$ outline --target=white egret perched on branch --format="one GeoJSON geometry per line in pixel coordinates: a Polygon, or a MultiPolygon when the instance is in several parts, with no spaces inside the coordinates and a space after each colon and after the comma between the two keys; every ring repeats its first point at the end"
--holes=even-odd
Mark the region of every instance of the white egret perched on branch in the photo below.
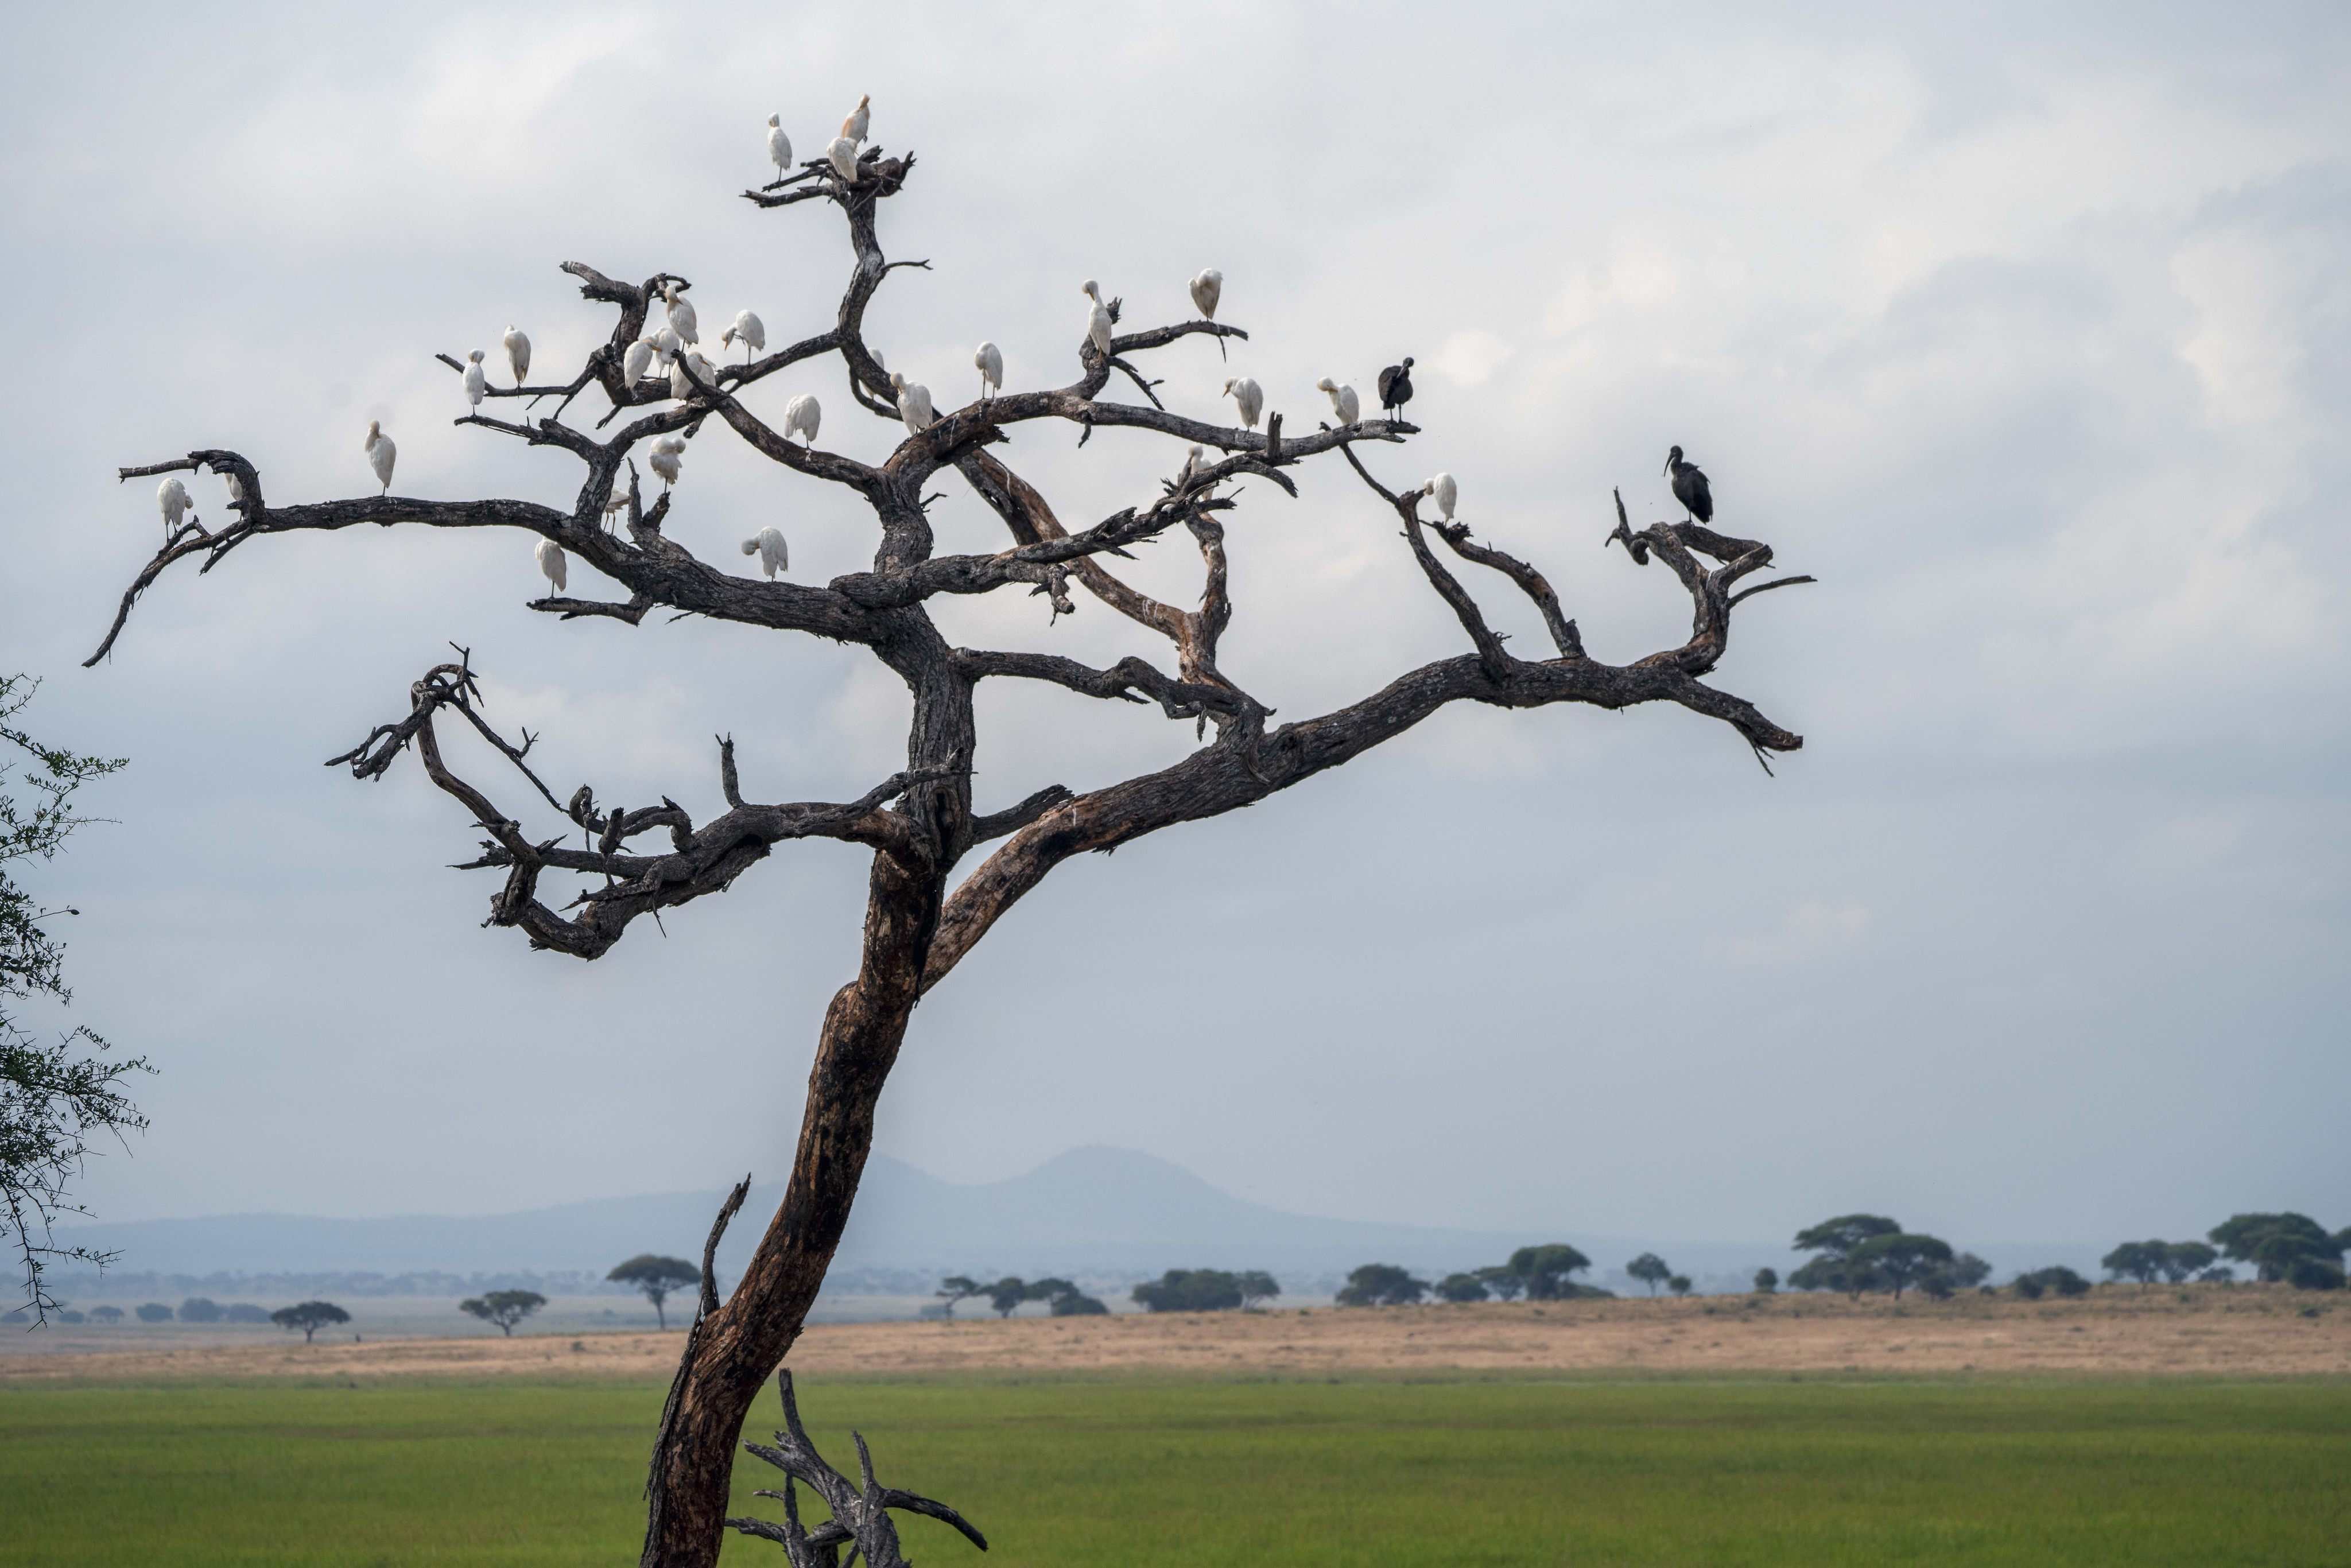
{"type": "Polygon", "coordinates": [[[192,497],[178,475],[166,476],[159,486],[157,498],[166,529],[167,539],[178,532],[193,506],[192,497]]]}
{"type": "Polygon", "coordinates": [[[764,351],[766,340],[764,324],[757,314],[747,308],[738,313],[732,325],[721,335],[722,348],[729,347],[738,339],[747,346],[747,361],[751,354],[764,351]]]}
{"type": "Polygon", "coordinates": [[[484,362],[484,350],[476,350],[469,352],[467,364],[463,376],[464,390],[470,404],[477,409],[486,394],[487,385],[484,362]]]}
{"type": "Polygon", "coordinates": [[[517,387],[523,385],[531,360],[531,346],[529,339],[517,328],[511,325],[501,339],[517,387]]]}
{"type": "Polygon", "coordinates": [[[853,184],[858,177],[857,142],[845,136],[834,139],[827,147],[826,157],[840,180],[845,184],[853,184]]]}
{"type": "Polygon", "coordinates": [[[627,509],[630,500],[629,491],[616,485],[609,495],[602,510],[606,528],[610,528],[615,517],[627,509]]]}
{"type": "Polygon", "coordinates": [[[806,444],[811,448],[818,434],[821,416],[820,403],[815,394],[802,393],[792,397],[786,405],[782,434],[788,441],[796,434],[802,435],[806,444]]]}
{"type": "Polygon", "coordinates": [[[772,526],[761,529],[755,538],[743,540],[740,546],[744,554],[757,556],[766,577],[771,580],[789,569],[789,554],[787,541],[781,530],[772,526]]]}
{"type": "Polygon", "coordinates": [[[1263,394],[1260,386],[1253,378],[1228,378],[1222,394],[1234,397],[1245,428],[1254,430],[1262,413],[1263,394]]]}
{"type": "Polygon", "coordinates": [[[1213,320],[1220,298],[1223,275],[1218,269],[1205,269],[1190,281],[1189,289],[1192,299],[1203,318],[1213,320]]]}
{"type": "Polygon", "coordinates": [[[656,350],[656,363],[664,373],[684,346],[676,331],[664,325],[652,336],[656,350]]]}
{"type": "Polygon", "coordinates": [[[1000,350],[991,341],[982,341],[976,350],[974,363],[980,374],[982,384],[982,396],[983,402],[1001,387],[1003,377],[1003,362],[1000,350]]]}
{"type": "Polygon", "coordinates": [[[769,157],[778,169],[779,175],[789,174],[792,160],[792,149],[789,136],[780,127],[779,114],[771,114],[768,119],[767,146],[769,157]]]}
{"type": "Polygon", "coordinates": [[[1088,279],[1081,286],[1081,291],[1092,302],[1089,311],[1087,330],[1089,338],[1106,361],[1112,353],[1112,329],[1115,322],[1103,301],[1096,280],[1088,279]]]}
{"type": "Polygon", "coordinates": [[[397,456],[395,443],[381,432],[380,422],[371,420],[363,447],[370,467],[379,480],[382,494],[387,494],[397,456]]]}
{"type": "Polygon", "coordinates": [[[1329,394],[1342,425],[1353,425],[1359,422],[1360,405],[1358,396],[1352,385],[1334,382],[1331,378],[1325,377],[1317,381],[1316,387],[1329,394]]]}
{"type": "Polygon", "coordinates": [[[568,570],[566,552],[554,540],[543,538],[535,546],[535,555],[540,570],[557,592],[564,591],[567,586],[568,570]]]}
{"type": "Polygon", "coordinates": [[[896,402],[901,416],[910,432],[918,434],[936,421],[932,397],[926,386],[908,381],[901,372],[892,372],[891,382],[897,394],[896,402]]]}
{"type": "Polygon", "coordinates": [[[682,455],[685,445],[684,438],[674,434],[657,437],[653,443],[648,459],[649,467],[664,481],[665,490],[680,479],[682,473],[682,455]]]}
{"type": "Polygon", "coordinates": [[[625,383],[632,386],[644,376],[659,354],[658,346],[650,339],[640,339],[630,345],[625,353],[622,365],[622,378],[625,383]]]}
{"type": "Polygon", "coordinates": [[[696,382],[716,391],[718,377],[717,367],[696,350],[688,350],[683,357],[673,361],[670,371],[670,385],[673,397],[682,401],[696,394],[696,382]],[[690,371],[693,379],[687,378],[690,371]]]}
{"type": "Polygon", "coordinates": [[[867,139],[870,123],[870,94],[862,95],[854,110],[844,120],[841,129],[840,137],[855,144],[867,139]]]}
{"type": "Polygon", "coordinates": [[[1423,493],[1434,499],[1444,519],[1448,522],[1453,521],[1458,495],[1458,486],[1454,477],[1448,473],[1440,472],[1430,478],[1423,487],[1423,493]]]}
{"type": "Polygon", "coordinates": [[[246,493],[240,477],[232,470],[222,474],[231,503],[242,502],[245,498],[246,493]]]}
{"type": "Polygon", "coordinates": [[[681,298],[674,281],[664,281],[663,287],[663,296],[665,303],[667,325],[684,345],[698,344],[698,325],[695,308],[690,302],[681,298]]]}

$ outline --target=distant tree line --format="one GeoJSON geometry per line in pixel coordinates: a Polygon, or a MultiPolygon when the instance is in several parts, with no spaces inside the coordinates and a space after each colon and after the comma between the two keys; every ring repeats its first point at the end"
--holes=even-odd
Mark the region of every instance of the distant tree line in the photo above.
{"type": "Polygon", "coordinates": [[[1109,1307],[1069,1280],[1053,1277],[1029,1281],[1008,1275],[989,1284],[964,1276],[946,1277],[935,1294],[943,1302],[944,1315],[952,1318],[955,1306],[963,1300],[986,1299],[1000,1317],[1007,1317],[1030,1301],[1046,1302],[1050,1315],[1058,1317],[1106,1314],[1109,1307]]]}

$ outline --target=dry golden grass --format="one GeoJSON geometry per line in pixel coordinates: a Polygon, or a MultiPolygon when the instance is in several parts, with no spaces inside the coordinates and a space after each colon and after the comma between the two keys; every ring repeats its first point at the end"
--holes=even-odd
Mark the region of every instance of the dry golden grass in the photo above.
{"type": "MultiPolygon", "coordinates": [[[[1315,1375],[1426,1369],[1519,1371],[2040,1373],[2260,1377],[2351,1374],[2351,1302],[2266,1286],[2141,1291],[2124,1286],[2073,1301],[1967,1297],[1945,1303],[1792,1296],[1255,1312],[820,1325],[806,1331],[789,1364],[807,1374],[1140,1371],[1212,1375],[1315,1375]]],[[[673,1333],[240,1345],[16,1357],[0,1360],[0,1383],[193,1377],[507,1375],[666,1376],[682,1341],[673,1333]]]]}

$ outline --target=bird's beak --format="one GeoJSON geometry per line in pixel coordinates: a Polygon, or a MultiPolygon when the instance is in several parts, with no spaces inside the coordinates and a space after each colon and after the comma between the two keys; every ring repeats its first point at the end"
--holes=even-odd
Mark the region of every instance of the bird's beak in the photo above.
{"type": "Polygon", "coordinates": [[[1671,460],[1669,457],[1666,464],[1661,469],[1661,475],[1670,471],[1671,460]]]}

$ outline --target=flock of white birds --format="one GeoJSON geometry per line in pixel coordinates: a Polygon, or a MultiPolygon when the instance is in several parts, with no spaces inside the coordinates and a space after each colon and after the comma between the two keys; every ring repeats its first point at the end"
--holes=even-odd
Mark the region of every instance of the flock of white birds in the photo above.
{"type": "MultiPolygon", "coordinates": [[[[666,380],[672,398],[683,401],[694,396],[696,385],[716,388],[719,369],[700,353],[696,310],[671,279],[661,285],[665,324],[630,345],[622,356],[622,380],[632,388],[650,376],[666,380]]],[[[869,138],[871,95],[864,95],[827,148],[826,162],[846,184],[857,181],[860,145],[869,138]]],[[[910,433],[920,433],[939,419],[928,387],[891,371],[896,410],[910,433]]],[[[1114,320],[1096,280],[1087,279],[1080,290],[1088,300],[1086,338],[1106,362],[1113,351],[1114,320]]],[[[770,526],[740,545],[771,580],[788,570],[789,554],[783,532],[770,526]]],[[[398,449],[379,421],[370,421],[363,453],[383,496],[388,496],[398,449]]],[[[786,404],[782,434],[812,448],[822,417],[818,398],[802,392],[786,404]]],[[[169,544],[193,513],[193,497],[177,475],[165,477],[157,493],[169,544]]],[[[1226,379],[1220,395],[1233,397],[1244,428],[1254,432],[1264,411],[1264,393],[1258,381],[1241,375],[1226,379]]],[[[667,489],[681,479],[685,437],[666,434],[653,442],[647,463],[667,489]]],[[[737,314],[719,340],[723,351],[740,340],[748,357],[765,352],[767,338],[762,319],[747,308],[737,314]]],[[[1001,391],[1005,361],[996,343],[983,340],[974,354],[983,402],[1001,391]]],[[[1223,273],[1209,267],[1190,279],[1188,292],[1202,319],[1213,321],[1221,298],[1223,273]]],[[[533,352],[530,339],[511,324],[501,340],[517,391],[525,387],[533,352]]],[[[1360,423],[1361,401],[1353,386],[1323,376],[1315,387],[1328,395],[1342,426],[1360,423]]],[[[539,569],[558,593],[568,586],[567,553],[553,539],[542,539],[534,549],[539,569]]],[[[463,390],[470,406],[477,409],[490,392],[483,350],[474,350],[463,370],[463,390]]],[[[780,175],[792,171],[792,146],[778,114],[767,120],[767,151],[780,175]]],[[[1453,519],[1458,487],[1450,474],[1439,473],[1421,486],[1449,524],[1453,519]]],[[[615,492],[603,507],[607,526],[629,506],[627,492],[615,492]]],[[[1184,477],[1207,465],[1204,446],[1190,447],[1184,477]]],[[[232,501],[243,499],[241,483],[232,475],[226,476],[232,501]]]]}

